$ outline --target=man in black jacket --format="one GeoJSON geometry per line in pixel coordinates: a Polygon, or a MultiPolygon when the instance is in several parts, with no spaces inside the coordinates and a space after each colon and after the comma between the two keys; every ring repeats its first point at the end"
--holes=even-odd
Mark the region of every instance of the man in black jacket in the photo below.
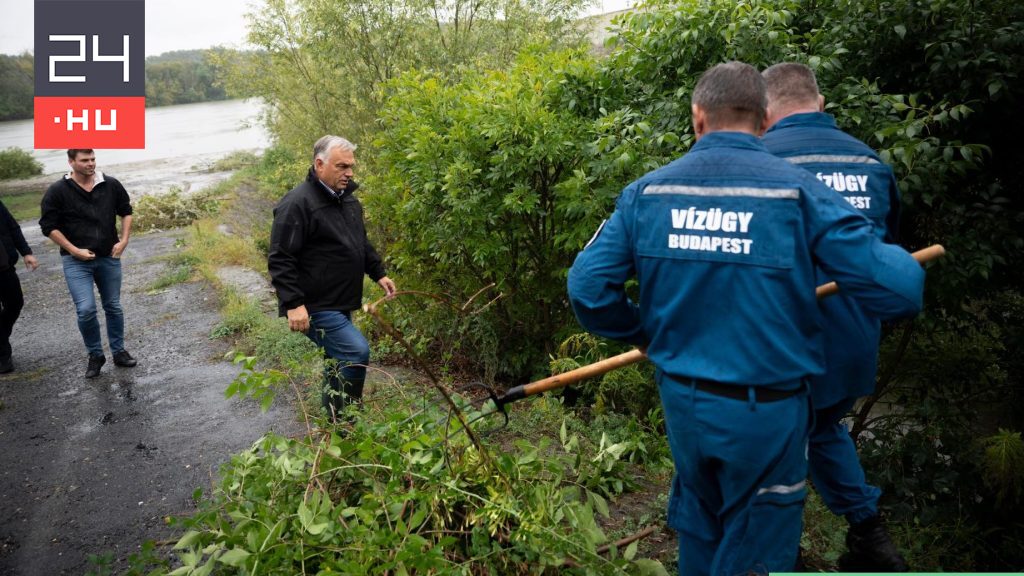
{"type": "Polygon", "coordinates": [[[327,135],[316,141],[313,151],[313,164],[305,181],[289,191],[275,207],[268,263],[268,269],[279,300],[279,314],[287,317],[290,329],[304,333],[323,350],[329,360],[326,367],[322,403],[333,420],[347,403],[361,399],[370,348],[365,338],[351,320],[351,312],[361,307],[363,274],[367,275],[381,286],[389,297],[396,292],[395,284],[386,274],[380,257],[366,236],[362,206],[353,195],[358,185],[352,178],[355,165],[354,144],[339,136],[327,135]]]}
{"type": "Polygon", "coordinates": [[[105,316],[108,341],[115,366],[134,367],[137,362],[124,347],[124,315],[120,300],[122,277],[121,257],[129,242],[132,219],[132,208],[128,194],[119,181],[96,170],[96,155],[92,149],[69,149],[67,153],[70,172],[50,186],[42,198],[40,224],[43,234],[59,245],[65,277],[77,314],[78,326],[89,355],[85,378],[96,378],[106,361],[103,350],[94,289],[98,289],[105,316]],[[121,217],[121,231],[119,235],[116,226],[117,217],[121,217]]]}
{"type": "Polygon", "coordinates": [[[16,273],[15,266],[20,253],[24,258],[26,266],[32,271],[37,267],[38,263],[24,237],[19,225],[7,208],[0,201],[0,255],[0,374],[13,372],[12,348],[9,340],[15,323],[19,316],[24,302],[20,281],[16,273]]]}

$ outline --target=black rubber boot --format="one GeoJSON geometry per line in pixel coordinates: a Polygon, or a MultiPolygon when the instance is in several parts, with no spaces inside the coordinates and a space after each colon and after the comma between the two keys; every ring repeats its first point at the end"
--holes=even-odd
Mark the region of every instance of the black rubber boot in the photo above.
{"type": "Polygon", "coordinates": [[[364,386],[365,379],[354,380],[346,379],[342,379],[341,394],[335,397],[335,407],[336,413],[342,413],[347,406],[354,404],[361,405],[362,394],[364,386]]]}
{"type": "Polygon", "coordinates": [[[355,380],[350,380],[335,376],[329,376],[321,396],[322,404],[332,422],[337,422],[345,407],[353,403],[360,403],[364,386],[365,379],[355,380]]]}
{"type": "Polygon", "coordinates": [[[876,515],[860,523],[851,525],[846,536],[848,550],[839,560],[839,570],[845,572],[909,572],[909,566],[893,542],[885,526],[885,522],[881,517],[876,515]]]}

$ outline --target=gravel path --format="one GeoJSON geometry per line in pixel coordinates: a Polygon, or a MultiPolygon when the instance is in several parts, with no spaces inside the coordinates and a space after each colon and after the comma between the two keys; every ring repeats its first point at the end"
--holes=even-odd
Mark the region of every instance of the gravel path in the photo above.
{"type": "Polygon", "coordinates": [[[12,338],[16,371],[0,377],[0,575],[30,575],[83,574],[91,569],[88,554],[114,553],[114,573],[144,540],[173,537],[163,521],[164,516],[186,514],[195,508],[191,496],[196,487],[208,492],[218,466],[270,430],[286,434],[301,433],[293,407],[279,400],[267,414],[261,414],[254,402],[226,400],[222,392],[238,370],[222,359],[227,345],[208,338],[218,319],[214,292],[201,283],[178,284],[152,294],[146,290],[167,268],[165,256],[174,253],[179,232],[134,236],[125,256],[122,298],[126,320],[126,347],[140,362],[135,369],[114,367],[109,355],[100,378],[85,380],[86,353],[76,325],[74,308],[65,285],[56,246],[41,237],[37,224],[25,221],[22,227],[41,264],[33,273],[18,266],[27,301],[12,338]]]}

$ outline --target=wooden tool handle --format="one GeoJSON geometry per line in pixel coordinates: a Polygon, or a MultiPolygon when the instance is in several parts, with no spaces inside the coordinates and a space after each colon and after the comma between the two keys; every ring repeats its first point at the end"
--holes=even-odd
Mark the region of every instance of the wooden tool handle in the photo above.
{"type": "MultiPolygon", "coordinates": [[[[601,375],[611,371],[646,359],[646,355],[637,349],[633,350],[584,366],[574,370],[515,387],[509,390],[502,398],[503,404],[543,392],[564,387],[588,378],[601,375]]],[[[915,252],[911,255],[920,263],[925,263],[938,258],[945,254],[943,246],[935,244],[915,252]]],[[[819,299],[838,293],[839,289],[835,282],[816,287],[816,295],[819,299]]]]}

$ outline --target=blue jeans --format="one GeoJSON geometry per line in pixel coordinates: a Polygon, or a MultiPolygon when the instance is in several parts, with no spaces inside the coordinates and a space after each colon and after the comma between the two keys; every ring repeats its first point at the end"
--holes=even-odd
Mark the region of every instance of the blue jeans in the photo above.
{"type": "Polygon", "coordinates": [[[327,358],[334,361],[326,363],[324,373],[324,390],[322,396],[322,403],[330,415],[338,414],[343,410],[344,406],[361,398],[370,352],[368,342],[360,331],[351,321],[351,313],[340,311],[318,311],[310,314],[310,329],[306,334],[316,345],[322,348],[327,358]]]}
{"type": "Polygon", "coordinates": [[[878,514],[878,501],[882,491],[878,488],[868,484],[854,443],[846,426],[839,421],[850,411],[855,402],[855,398],[846,398],[837,404],[815,410],[816,419],[810,435],[809,452],[810,475],[815,487],[829,509],[835,514],[845,516],[852,525],[861,522],[878,514]]]}
{"type": "Polygon", "coordinates": [[[98,289],[105,314],[108,342],[113,355],[124,350],[124,318],[120,300],[122,277],[121,260],[113,257],[98,257],[90,261],[80,261],[69,255],[63,255],[62,260],[65,277],[77,314],[78,326],[90,356],[103,356],[103,350],[95,296],[93,288],[94,284],[98,289]]]}

